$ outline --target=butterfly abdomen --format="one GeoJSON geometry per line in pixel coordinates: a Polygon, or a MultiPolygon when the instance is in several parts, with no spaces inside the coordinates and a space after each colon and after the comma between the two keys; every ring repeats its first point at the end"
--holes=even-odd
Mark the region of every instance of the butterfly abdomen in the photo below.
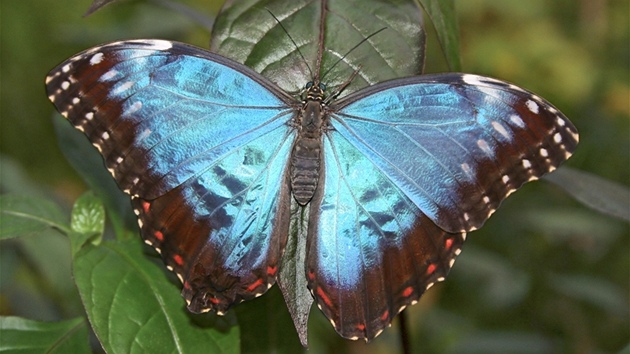
{"type": "Polygon", "coordinates": [[[293,148],[291,158],[291,186],[293,194],[297,202],[301,205],[305,205],[312,199],[318,184],[321,162],[321,150],[323,115],[320,101],[309,100],[300,112],[298,116],[298,136],[293,148]]]}

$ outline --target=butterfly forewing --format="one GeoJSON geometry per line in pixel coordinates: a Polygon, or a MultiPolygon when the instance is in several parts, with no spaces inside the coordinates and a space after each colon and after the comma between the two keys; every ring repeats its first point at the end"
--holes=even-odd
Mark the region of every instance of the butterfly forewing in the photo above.
{"type": "Polygon", "coordinates": [[[432,220],[443,229],[450,232],[464,232],[479,228],[496,209],[502,200],[524,183],[553,170],[570,156],[578,142],[577,130],[566,117],[546,101],[525,90],[498,80],[467,74],[443,74],[402,79],[376,85],[340,100],[333,109],[331,126],[352,143],[362,154],[366,156],[432,220]]]}
{"type": "Polygon", "coordinates": [[[184,282],[183,293],[192,311],[200,312],[212,309],[223,312],[232,304],[261,294],[274,283],[278,265],[288,232],[289,193],[285,176],[293,132],[287,122],[293,118],[293,110],[287,104],[293,100],[261,77],[241,65],[199,49],[182,44],[158,40],[138,40],[107,44],[81,53],[63,63],[52,71],[47,79],[47,94],[59,111],[78,129],[83,131],[104,157],[106,165],[122,189],[131,194],[143,238],[161,252],[165,262],[184,282]]]}

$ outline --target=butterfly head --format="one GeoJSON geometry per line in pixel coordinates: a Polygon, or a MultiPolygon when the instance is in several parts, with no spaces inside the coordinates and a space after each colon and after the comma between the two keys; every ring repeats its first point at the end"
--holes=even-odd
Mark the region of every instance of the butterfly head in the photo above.
{"type": "Polygon", "coordinates": [[[322,83],[311,81],[306,84],[305,89],[305,95],[306,93],[305,101],[320,101],[320,102],[324,100],[324,94],[326,90],[326,85],[322,83]]]}

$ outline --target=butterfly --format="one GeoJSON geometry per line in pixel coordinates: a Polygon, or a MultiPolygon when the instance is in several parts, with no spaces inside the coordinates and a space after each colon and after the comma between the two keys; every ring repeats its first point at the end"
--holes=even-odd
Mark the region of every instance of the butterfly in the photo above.
{"type": "Polygon", "coordinates": [[[190,311],[224,313],[234,304],[262,295],[275,283],[288,237],[292,205],[310,206],[304,273],[314,300],[342,337],[370,340],[379,334],[404,307],[416,303],[425,290],[446,277],[468,233],[480,227],[511,192],[555,168],[571,156],[579,140],[576,128],[559,110],[535,94],[503,81],[470,74],[451,73],[409,77],[382,82],[339,98],[316,79],[299,94],[288,94],[260,74],[237,62],[186,44],[162,40],[130,40],[101,45],[75,55],[52,70],[46,80],[48,96],[59,112],[87,137],[102,155],[108,170],[131,199],[143,239],[160,253],[166,265],[183,283],[182,293],[190,311]]]}

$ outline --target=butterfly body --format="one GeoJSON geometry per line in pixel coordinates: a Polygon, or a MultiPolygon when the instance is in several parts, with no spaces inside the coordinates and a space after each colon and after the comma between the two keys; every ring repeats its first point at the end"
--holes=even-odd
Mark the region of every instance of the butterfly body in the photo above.
{"type": "Polygon", "coordinates": [[[325,127],[325,119],[323,103],[323,92],[318,86],[314,85],[308,88],[303,106],[297,115],[297,121],[295,125],[298,130],[298,135],[293,148],[291,156],[291,189],[293,195],[300,205],[304,206],[311,200],[317,187],[322,163],[321,157],[322,134],[325,127]]]}
{"type": "Polygon", "coordinates": [[[183,282],[182,294],[192,312],[215,311],[221,315],[234,304],[259,296],[275,283],[289,232],[292,198],[301,206],[310,205],[304,274],[317,304],[342,337],[372,339],[406,306],[415,303],[425,290],[446,277],[468,233],[482,225],[508,195],[525,183],[551,171],[570,156],[578,142],[577,132],[569,120],[548,102],[530,92],[501,81],[474,75],[451,73],[406,78],[380,83],[335,100],[325,97],[319,84],[308,87],[303,101],[284,92],[273,83],[247,67],[207,51],[179,43],[159,40],[139,40],[109,43],[78,54],[51,71],[46,81],[49,98],[60,112],[96,146],[121,189],[130,194],[143,239],[160,253],[165,263],[183,282]]]}

